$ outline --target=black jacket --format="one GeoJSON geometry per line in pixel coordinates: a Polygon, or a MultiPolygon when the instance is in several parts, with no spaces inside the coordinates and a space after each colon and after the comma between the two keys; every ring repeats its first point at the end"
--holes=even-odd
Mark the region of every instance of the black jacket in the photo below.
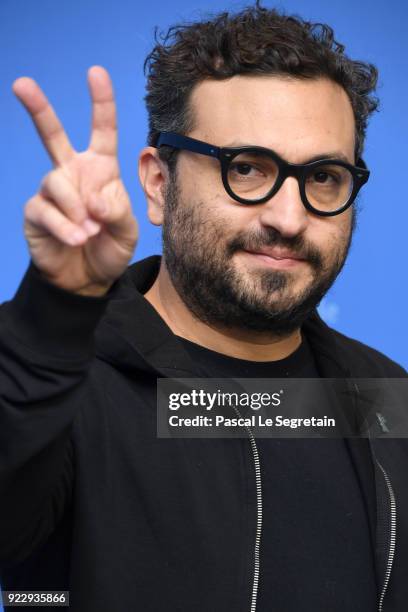
{"type": "MultiPolygon", "coordinates": [[[[0,307],[0,582],[4,589],[71,590],[71,610],[78,612],[138,610],[145,612],[193,610],[200,612],[250,612],[254,575],[254,547],[257,518],[255,468],[249,440],[161,439],[156,436],[156,377],[196,377],[193,365],[179,341],[141,294],[151,286],[158,272],[159,257],[152,257],[130,267],[105,298],[75,296],[46,283],[31,265],[14,299],[0,307]]],[[[360,440],[347,440],[367,503],[375,486],[376,508],[368,508],[375,545],[380,611],[401,612],[408,610],[408,443],[402,439],[371,440],[371,454],[360,440]]],[[[407,372],[380,353],[329,328],[315,312],[302,329],[311,346],[320,376],[331,378],[404,378],[407,372]]]]}

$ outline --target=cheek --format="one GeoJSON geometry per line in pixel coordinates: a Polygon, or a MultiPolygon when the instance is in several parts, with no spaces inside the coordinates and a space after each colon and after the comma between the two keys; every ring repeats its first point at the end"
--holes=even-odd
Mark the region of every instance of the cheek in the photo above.
{"type": "Polygon", "coordinates": [[[184,198],[194,201],[197,200],[208,203],[224,196],[228,197],[222,184],[220,168],[217,160],[207,160],[204,156],[196,155],[198,156],[191,155],[185,156],[181,154],[178,161],[178,171],[179,183],[184,198]]]}
{"type": "Polygon", "coordinates": [[[310,228],[309,238],[315,246],[324,252],[330,259],[342,252],[348,243],[351,230],[351,214],[345,213],[337,218],[318,219],[317,223],[313,224],[310,228]]]}
{"type": "Polygon", "coordinates": [[[339,249],[344,250],[349,242],[351,234],[352,220],[351,208],[343,216],[341,214],[337,220],[338,224],[334,228],[334,240],[338,243],[339,249]]]}

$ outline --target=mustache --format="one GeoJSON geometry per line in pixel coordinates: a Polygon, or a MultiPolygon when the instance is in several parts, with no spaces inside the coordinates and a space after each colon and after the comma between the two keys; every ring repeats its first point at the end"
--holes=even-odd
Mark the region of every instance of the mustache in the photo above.
{"type": "Polygon", "coordinates": [[[302,235],[298,235],[290,238],[282,236],[278,231],[273,228],[266,228],[260,232],[246,233],[242,232],[229,242],[227,246],[229,255],[232,256],[235,252],[243,250],[254,251],[263,247],[280,247],[288,250],[299,257],[307,261],[311,266],[317,270],[321,269],[324,264],[322,256],[317,248],[306,241],[302,235]]]}

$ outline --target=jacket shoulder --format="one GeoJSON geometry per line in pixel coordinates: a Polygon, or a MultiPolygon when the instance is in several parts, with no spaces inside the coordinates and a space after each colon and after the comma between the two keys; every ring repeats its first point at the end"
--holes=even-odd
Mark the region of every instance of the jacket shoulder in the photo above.
{"type": "Polygon", "coordinates": [[[355,339],[351,338],[332,328],[330,328],[334,336],[337,345],[343,356],[356,376],[367,377],[387,377],[394,378],[407,377],[408,373],[402,366],[379,351],[355,339]]]}

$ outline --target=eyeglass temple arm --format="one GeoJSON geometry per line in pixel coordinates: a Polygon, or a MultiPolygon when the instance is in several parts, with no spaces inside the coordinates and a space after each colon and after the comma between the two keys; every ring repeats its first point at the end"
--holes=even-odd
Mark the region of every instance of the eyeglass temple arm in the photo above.
{"type": "MultiPolygon", "coordinates": [[[[158,148],[162,145],[166,145],[174,147],[178,149],[184,149],[193,152],[213,157],[220,159],[221,155],[221,147],[212,146],[204,142],[172,132],[160,132],[157,137],[154,147],[158,148]]],[[[363,159],[360,157],[357,161],[357,168],[364,171],[359,176],[365,183],[368,180],[370,173],[363,159]]]]}
{"type": "Polygon", "coordinates": [[[219,158],[220,154],[220,148],[218,147],[212,146],[198,140],[183,136],[175,133],[165,132],[161,132],[158,136],[155,146],[158,148],[162,145],[172,146],[179,149],[185,149],[196,153],[219,158]]]}

